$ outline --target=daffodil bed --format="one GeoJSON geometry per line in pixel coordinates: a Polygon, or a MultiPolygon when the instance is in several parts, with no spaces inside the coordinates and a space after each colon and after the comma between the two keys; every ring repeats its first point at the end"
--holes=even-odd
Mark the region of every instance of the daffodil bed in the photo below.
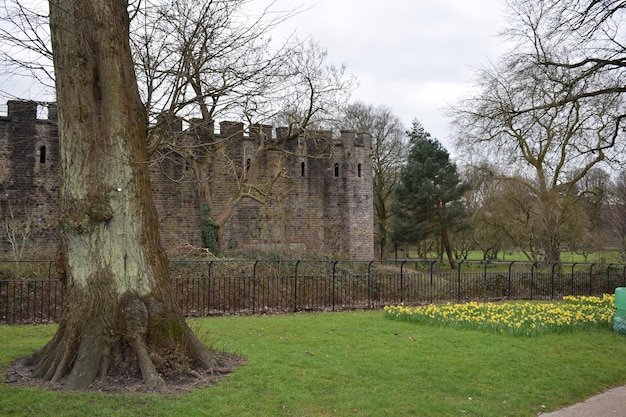
{"type": "Polygon", "coordinates": [[[582,329],[610,328],[615,312],[614,295],[606,294],[601,297],[578,296],[580,297],[566,296],[560,302],[471,302],[460,304],[436,304],[421,306],[409,306],[401,305],[384,307],[385,316],[390,319],[435,325],[439,325],[482,330],[498,333],[525,336],[532,336],[550,333],[564,332],[582,329]]]}

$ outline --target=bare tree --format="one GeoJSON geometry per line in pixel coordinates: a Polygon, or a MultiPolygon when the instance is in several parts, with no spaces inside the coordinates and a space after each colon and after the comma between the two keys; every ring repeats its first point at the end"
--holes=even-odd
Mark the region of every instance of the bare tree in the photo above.
{"type": "Polygon", "coordinates": [[[597,167],[590,170],[588,174],[583,179],[579,187],[581,191],[581,197],[578,203],[577,209],[579,221],[577,224],[578,228],[571,229],[569,242],[570,248],[586,257],[590,254],[596,251],[601,251],[607,248],[610,244],[609,239],[606,238],[608,229],[607,218],[607,207],[610,201],[610,195],[614,187],[610,174],[603,168],[597,167]]]}
{"type": "Polygon", "coordinates": [[[612,193],[611,202],[607,209],[607,213],[609,228],[610,232],[605,235],[611,237],[620,255],[622,260],[626,261],[626,171],[621,171],[616,179],[614,188],[612,193]]]}
{"type": "Polygon", "coordinates": [[[29,212],[18,215],[9,200],[6,208],[3,214],[4,236],[11,248],[11,252],[14,260],[21,260],[25,251],[32,243],[33,225],[34,221],[32,216],[29,212]]]}
{"type": "MultiPolygon", "coordinates": [[[[253,18],[241,11],[247,0],[205,0],[200,2],[175,2],[143,9],[138,20],[141,24],[135,42],[136,57],[145,88],[144,97],[148,113],[152,115],[151,146],[158,154],[154,161],[176,155],[191,161],[200,198],[199,210],[204,222],[215,227],[219,241],[224,227],[242,200],[250,200],[262,205],[279,196],[271,191],[284,174],[280,163],[274,172],[259,173],[260,161],[268,150],[284,152],[285,142],[310,136],[311,129],[318,130],[332,126],[340,109],[348,99],[354,80],[346,75],[345,68],[326,63],[326,51],[313,42],[301,43],[294,39],[288,39],[276,47],[269,37],[271,29],[288,17],[289,13],[268,18],[267,12],[253,18]],[[257,139],[256,145],[244,147],[242,141],[244,125],[219,136],[214,133],[213,124],[218,120],[239,120],[257,128],[247,133],[257,139]],[[237,184],[226,198],[217,204],[213,178],[229,173],[228,182],[237,184]],[[193,131],[182,132],[183,141],[166,128],[173,119],[182,119],[194,127],[193,131]],[[282,122],[287,128],[279,137],[273,137],[261,126],[282,122]]],[[[326,137],[313,132],[313,137],[326,137]]]]}
{"type": "MultiPolygon", "coordinates": [[[[626,48],[623,42],[624,35],[622,22],[625,16],[626,4],[620,0],[549,0],[545,1],[523,0],[509,0],[508,4],[513,20],[512,28],[506,32],[509,38],[517,42],[521,54],[528,64],[543,67],[548,71],[558,71],[565,75],[555,92],[552,102],[527,103],[527,107],[518,109],[519,111],[557,106],[571,102],[583,102],[587,99],[598,98],[608,101],[614,101],[616,96],[626,92],[626,48]]],[[[614,120],[613,138],[620,134],[626,112],[622,107],[612,108],[614,120]]]]}
{"type": "Polygon", "coordinates": [[[36,377],[51,381],[65,380],[65,388],[75,390],[84,389],[98,377],[103,378],[114,371],[131,372],[140,371],[146,385],[155,391],[166,388],[161,375],[175,369],[189,370],[194,363],[206,368],[216,365],[215,357],[199,342],[185,322],[173,299],[167,258],[161,245],[148,170],[147,129],[146,115],[139,95],[129,43],[128,2],[96,0],[52,0],[50,4],[50,21],[57,92],[62,174],[61,193],[61,218],[63,250],[59,263],[62,267],[67,290],[67,303],[64,317],[51,341],[27,359],[34,364],[36,377]]]}
{"type": "MultiPolygon", "coordinates": [[[[480,92],[476,96],[461,103],[454,113],[457,130],[457,145],[472,154],[480,155],[489,152],[489,160],[498,166],[505,175],[522,185],[536,200],[541,221],[541,246],[548,261],[557,262],[560,258],[560,247],[564,239],[563,228],[574,205],[585,191],[580,188],[582,181],[593,168],[617,159],[623,145],[616,140],[619,130],[620,118],[615,116],[624,104],[620,95],[582,97],[577,100],[563,100],[562,93],[573,82],[571,73],[559,66],[538,65],[528,60],[528,55],[516,51],[505,56],[499,65],[481,72],[480,92]]],[[[567,57],[568,50],[560,50],[552,54],[567,57]]]]}
{"type": "MultiPolygon", "coordinates": [[[[515,179],[494,176],[487,197],[482,204],[477,218],[473,219],[474,229],[483,231],[486,235],[495,237],[495,247],[499,243],[504,242],[512,247],[519,249],[528,260],[535,261],[543,260],[545,253],[542,243],[543,236],[542,225],[542,215],[540,211],[540,205],[537,200],[522,182],[515,179]]],[[[494,246],[493,239],[484,240],[479,238],[478,241],[483,242],[482,246],[487,253],[494,246]]]]}
{"type": "Polygon", "coordinates": [[[52,52],[50,44],[48,18],[47,11],[43,4],[28,3],[17,0],[3,2],[0,15],[0,58],[5,74],[17,77],[24,77],[37,80],[45,88],[54,89],[52,62],[52,52]]]}
{"type": "Polygon", "coordinates": [[[505,248],[507,241],[504,229],[506,222],[500,223],[502,212],[496,205],[502,194],[501,186],[502,182],[496,178],[493,167],[488,164],[482,164],[477,166],[463,166],[462,173],[463,179],[471,185],[471,189],[466,193],[465,200],[466,210],[470,227],[462,233],[469,235],[473,248],[481,249],[484,259],[496,258],[500,250],[505,248]]]}
{"type": "Polygon", "coordinates": [[[512,0],[508,2],[513,24],[507,34],[517,45],[496,67],[482,71],[481,94],[465,102],[456,114],[460,134],[458,143],[468,150],[478,146],[489,150],[492,161],[502,167],[515,167],[516,171],[506,173],[508,177],[517,178],[536,197],[541,214],[542,246],[548,260],[559,260],[557,246],[566,243],[580,248],[580,241],[590,241],[594,224],[587,212],[590,197],[596,192],[590,179],[600,167],[606,168],[623,163],[623,120],[626,114],[623,100],[626,60],[621,21],[624,16],[625,5],[622,1],[566,0],[533,1],[529,0],[512,0]]]}
{"type": "Polygon", "coordinates": [[[383,259],[389,251],[393,250],[389,245],[389,237],[391,225],[393,195],[393,191],[398,181],[402,166],[406,160],[407,149],[406,130],[398,117],[393,114],[389,108],[383,106],[377,107],[360,102],[356,102],[346,107],[344,111],[345,115],[339,127],[370,133],[372,137],[373,183],[374,222],[375,234],[375,245],[380,248],[380,258],[383,259]]]}

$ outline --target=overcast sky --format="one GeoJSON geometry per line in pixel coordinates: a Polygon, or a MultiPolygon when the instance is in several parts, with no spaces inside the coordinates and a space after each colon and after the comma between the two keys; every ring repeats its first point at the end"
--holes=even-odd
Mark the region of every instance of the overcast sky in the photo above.
{"type": "MultiPolygon", "coordinates": [[[[475,68],[496,60],[505,49],[504,41],[498,35],[506,26],[503,0],[276,0],[252,0],[249,6],[262,8],[272,3],[271,10],[285,11],[297,8],[302,11],[281,24],[273,36],[277,40],[294,34],[301,39],[312,38],[328,51],[329,63],[345,64],[348,72],[356,76],[359,85],[353,94],[353,99],[377,106],[386,105],[400,118],[408,129],[416,117],[430,134],[437,138],[452,152],[449,123],[444,113],[445,108],[454,103],[470,89],[475,78],[475,68]]],[[[9,92],[21,98],[45,101],[52,98],[41,98],[41,91],[37,87],[21,84],[18,89],[15,80],[0,75],[0,95],[9,92]]],[[[3,101],[0,106],[4,115],[5,107],[3,101]]]]}
{"type": "MultiPolygon", "coordinates": [[[[300,6],[303,11],[283,24],[275,36],[285,36],[293,31],[301,39],[312,37],[328,50],[330,62],[347,65],[347,71],[358,77],[359,85],[352,97],[368,104],[388,106],[409,127],[416,117],[427,131],[437,138],[451,151],[450,130],[443,109],[454,103],[470,89],[475,78],[475,68],[496,60],[505,49],[504,40],[497,35],[507,26],[504,17],[504,0],[288,0],[277,0],[271,8],[277,10],[287,10],[300,6]]],[[[253,3],[268,4],[268,0],[254,0],[253,3]]]]}

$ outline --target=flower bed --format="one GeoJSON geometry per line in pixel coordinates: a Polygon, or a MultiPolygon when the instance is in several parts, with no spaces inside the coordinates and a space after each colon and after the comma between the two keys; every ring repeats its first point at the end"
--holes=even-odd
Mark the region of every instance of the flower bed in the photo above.
{"type": "Polygon", "coordinates": [[[486,303],[472,302],[461,304],[435,304],[414,307],[402,305],[384,307],[385,316],[390,319],[435,325],[440,325],[483,330],[493,332],[505,334],[531,336],[550,333],[570,331],[582,329],[610,328],[615,311],[614,302],[614,295],[605,294],[601,297],[576,297],[568,296],[557,302],[490,302],[486,303]]]}

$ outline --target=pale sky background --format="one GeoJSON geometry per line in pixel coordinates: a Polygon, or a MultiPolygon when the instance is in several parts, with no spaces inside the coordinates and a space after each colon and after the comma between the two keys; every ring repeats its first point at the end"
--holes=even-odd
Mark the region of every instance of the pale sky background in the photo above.
{"type": "MultiPolygon", "coordinates": [[[[300,39],[311,37],[327,50],[329,62],[347,65],[347,71],[357,76],[360,85],[353,94],[353,99],[377,106],[386,105],[400,118],[408,129],[416,117],[430,134],[441,141],[448,150],[452,151],[452,141],[448,120],[445,115],[445,108],[455,103],[472,88],[476,75],[475,69],[496,61],[506,50],[505,41],[499,35],[507,26],[504,0],[275,0],[272,10],[289,10],[300,7],[303,11],[282,24],[275,37],[286,36],[293,33],[300,39]]],[[[253,0],[255,4],[267,5],[269,1],[253,0]]]]}
{"type": "MultiPolygon", "coordinates": [[[[386,105],[400,118],[408,129],[416,117],[430,134],[440,140],[449,151],[453,152],[449,121],[445,115],[445,108],[455,103],[471,89],[476,76],[475,68],[485,66],[496,60],[507,49],[504,40],[498,36],[507,25],[504,15],[505,0],[347,0],[252,0],[248,7],[260,9],[272,3],[271,10],[282,11],[297,9],[302,11],[281,24],[273,35],[277,41],[293,34],[302,40],[312,38],[328,51],[328,61],[337,65],[345,64],[348,72],[356,76],[359,85],[353,94],[353,99],[377,106],[386,105]]],[[[42,97],[40,89],[5,78],[0,73],[0,114],[5,114],[7,93],[20,98],[47,101],[54,98],[42,97]]]]}

